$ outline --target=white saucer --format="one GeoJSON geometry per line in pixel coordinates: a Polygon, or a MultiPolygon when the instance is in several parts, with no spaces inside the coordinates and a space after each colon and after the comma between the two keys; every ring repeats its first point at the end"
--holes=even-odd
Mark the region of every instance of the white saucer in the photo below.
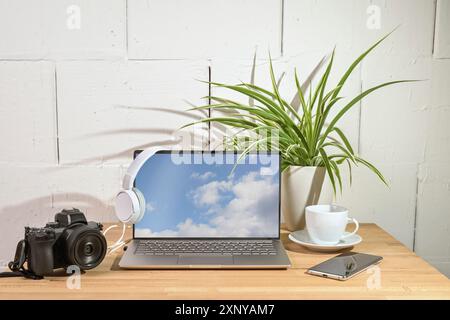
{"type": "MultiPolygon", "coordinates": [[[[328,252],[338,251],[347,248],[349,248],[360,243],[363,239],[358,235],[356,234],[342,240],[338,244],[332,245],[322,245],[314,243],[310,238],[307,230],[299,230],[289,234],[289,239],[294,242],[315,251],[328,252]]],[[[349,234],[347,231],[345,234],[349,234]]]]}

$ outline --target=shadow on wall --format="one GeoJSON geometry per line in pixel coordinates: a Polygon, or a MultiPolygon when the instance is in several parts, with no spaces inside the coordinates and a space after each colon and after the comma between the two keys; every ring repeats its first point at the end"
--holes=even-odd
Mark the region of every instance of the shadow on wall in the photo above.
{"type": "MultiPolygon", "coordinates": [[[[207,147],[209,143],[208,138],[208,133],[209,129],[205,126],[197,132],[182,132],[178,129],[162,128],[126,128],[111,130],[106,130],[80,136],[77,138],[84,139],[90,139],[105,136],[116,136],[137,135],[141,134],[150,136],[156,134],[166,135],[168,139],[163,139],[133,146],[119,151],[83,159],[66,164],[69,165],[84,165],[106,161],[127,158],[132,159],[134,149],[135,151],[157,146],[165,146],[169,147],[182,145],[185,149],[195,149],[197,145],[201,148],[207,147]]],[[[186,111],[180,111],[154,107],[129,106],[123,105],[118,105],[114,108],[125,109],[130,109],[138,111],[162,113],[167,113],[171,115],[186,117],[194,121],[200,121],[207,113],[201,112],[202,116],[186,111]]]]}
{"type": "Polygon", "coordinates": [[[32,199],[13,206],[6,206],[0,209],[0,216],[3,220],[1,225],[9,227],[2,228],[0,246],[0,266],[6,266],[8,262],[13,259],[17,243],[24,237],[24,230],[25,226],[42,227],[49,221],[54,221],[54,215],[64,208],[69,208],[76,207],[86,214],[87,220],[93,220],[90,216],[105,217],[112,214],[114,209],[111,205],[107,205],[102,201],[90,195],[81,193],[56,193],[51,195],[32,199]]]}

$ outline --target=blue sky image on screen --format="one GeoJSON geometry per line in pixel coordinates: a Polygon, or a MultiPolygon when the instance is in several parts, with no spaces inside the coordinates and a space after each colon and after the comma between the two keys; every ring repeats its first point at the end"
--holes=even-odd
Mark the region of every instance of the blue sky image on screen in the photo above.
{"type": "MultiPolygon", "coordinates": [[[[249,157],[239,163],[232,174],[233,164],[228,162],[221,164],[184,164],[178,165],[173,162],[170,154],[156,154],[143,165],[136,178],[135,187],[143,193],[146,201],[146,211],[142,220],[135,225],[135,237],[139,238],[152,237],[268,237],[273,238],[278,237],[279,227],[279,185],[278,156],[271,155],[271,173],[262,174],[267,167],[261,164],[262,160],[249,161],[249,157]]],[[[259,159],[256,154],[252,156],[259,159]]]]}

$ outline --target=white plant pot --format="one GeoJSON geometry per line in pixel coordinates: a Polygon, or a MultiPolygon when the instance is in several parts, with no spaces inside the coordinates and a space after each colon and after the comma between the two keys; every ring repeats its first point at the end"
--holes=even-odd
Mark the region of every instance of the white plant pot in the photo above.
{"type": "Polygon", "coordinates": [[[310,205],[323,204],[331,204],[333,200],[333,189],[325,168],[323,167],[311,167],[291,166],[282,173],[281,196],[281,205],[285,226],[289,231],[293,231],[305,229],[305,208],[310,205]]]}

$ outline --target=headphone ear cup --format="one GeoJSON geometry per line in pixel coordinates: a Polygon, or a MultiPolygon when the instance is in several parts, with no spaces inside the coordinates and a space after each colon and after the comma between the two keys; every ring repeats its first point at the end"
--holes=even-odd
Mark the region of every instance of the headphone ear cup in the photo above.
{"type": "Polygon", "coordinates": [[[139,208],[137,208],[136,213],[136,217],[133,223],[136,223],[140,221],[143,217],[145,213],[146,209],[146,205],[145,198],[141,191],[136,188],[131,189],[133,190],[137,197],[139,204],[139,208]]]}
{"type": "Polygon", "coordinates": [[[136,193],[132,190],[124,190],[120,192],[116,195],[115,207],[116,215],[119,220],[124,223],[134,223],[134,220],[139,216],[140,212],[140,206],[139,199],[136,193]]]}

